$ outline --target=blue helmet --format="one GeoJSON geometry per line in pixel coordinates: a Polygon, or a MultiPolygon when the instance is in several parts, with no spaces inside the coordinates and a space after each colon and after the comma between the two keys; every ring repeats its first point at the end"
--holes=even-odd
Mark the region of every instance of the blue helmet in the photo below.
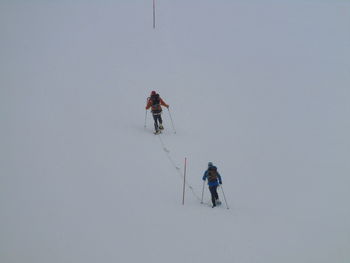
{"type": "Polygon", "coordinates": [[[213,163],[212,162],[208,162],[208,167],[212,167],[213,165],[213,163]]]}

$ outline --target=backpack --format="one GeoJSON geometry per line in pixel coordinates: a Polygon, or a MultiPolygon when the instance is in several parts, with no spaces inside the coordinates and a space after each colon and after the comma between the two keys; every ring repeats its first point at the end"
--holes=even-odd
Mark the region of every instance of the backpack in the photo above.
{"type": "Polygon", "coordinates": [[[159,94],[155,94],[157,95],[153,95],[150,97],[151,103],[151,108],[153,113],[160,113],[162,111],[160,103],[160,98],[159,94]]]}
{"type": "Polygon", "coordinates": [[[208,182],[214,182],[218,180],[218,176],[217,169],[216,167],[210,167],[208,170],[207,176],[208,180],[208,182]]]}

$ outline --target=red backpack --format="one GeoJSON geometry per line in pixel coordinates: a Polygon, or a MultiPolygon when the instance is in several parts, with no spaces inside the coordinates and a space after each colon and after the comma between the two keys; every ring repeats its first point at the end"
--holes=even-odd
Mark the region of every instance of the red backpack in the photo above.
{"type": "Polygon", "coordinates": [[[160,113],[162,110],[160,103],[160,98],[159,94],[155,94],[150,97],[151,103],[151,109],[152,113],[160,113]]]}

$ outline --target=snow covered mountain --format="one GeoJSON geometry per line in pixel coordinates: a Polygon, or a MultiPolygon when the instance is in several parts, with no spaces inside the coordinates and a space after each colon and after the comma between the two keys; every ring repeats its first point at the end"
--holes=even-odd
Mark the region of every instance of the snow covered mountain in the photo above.
{"type": "MultiPolygon", "coordinates": [[[[78,1],[74,3],[42,1],[1,1],[0,6],[0,75],[0,145],[0,263],[122,262],[182,263],[189,262],[252,263],[256,262],[283,263],[333,262],[346,263],[350,260],[349,158],[350,154],[350,102],[349,45],[350,4],[344,1],[268,1],[263,4],[252,1],[157,1],[157,25],[152,29],[152,1],[78,1]],[[200,202],[203,186],[201,178],[209,160],[217,165],[223,179],[223,185],[229,209],[224,206],[214,208],[200,202]],[[161,136],[153,136],[153,120],[145,110],[146,98],[155,89],[171,107],[163,112],[165,131],[161,136]],[[181,205],[184,158],[188,160],[185,205],[181,205]],[[177,134],[171,126],[170,112],[177,134]]],[[[205,185],[204,200],[209,203],[209,193],[205,185]]]]}

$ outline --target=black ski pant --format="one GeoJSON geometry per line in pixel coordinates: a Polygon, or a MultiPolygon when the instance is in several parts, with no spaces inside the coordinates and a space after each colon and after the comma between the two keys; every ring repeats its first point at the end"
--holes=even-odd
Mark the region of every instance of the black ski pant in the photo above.
{"type": "Polygon", "coordinates": [[[158,121],[160,125],[161,123],[162,125],[162,118],[160,113],[156,113],[158,114],[153,114],[154,124],[155,129],[157,132],[159,128],[158,121]]]}
{"type": "Polygon", "coordinates": [[[211,194],[211,198],[213,206],[217,205],[216,204],[216,199],[220,198],[218,197],[217,188],[219,186],[215,185],[217,186],[209,186],[209,189],[211,194]]]}

